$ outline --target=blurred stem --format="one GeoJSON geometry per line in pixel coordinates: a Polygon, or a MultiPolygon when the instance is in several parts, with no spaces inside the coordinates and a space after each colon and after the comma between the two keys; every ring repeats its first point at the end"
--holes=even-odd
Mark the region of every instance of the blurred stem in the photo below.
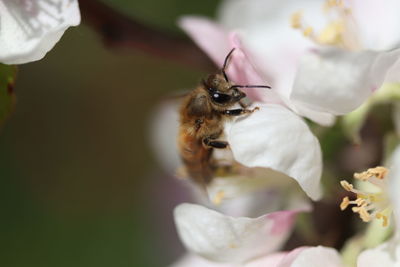
{"type": "Polygon", "coordinates": [[[140,50],[150,54],[186,65],[192,66],[206,71],[215,70],[215,67],[206,54],[191,41],[143,24],[128,16],[117,11],[98,0],[79,0],[83,21],[97,31],[102,37],[105,44],[112,48],[130,48],[140,50]]]}

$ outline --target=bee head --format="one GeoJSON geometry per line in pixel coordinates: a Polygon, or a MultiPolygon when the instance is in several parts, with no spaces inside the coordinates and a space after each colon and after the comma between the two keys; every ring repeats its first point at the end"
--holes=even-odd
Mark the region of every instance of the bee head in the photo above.
{"type": "Polygon", "coordinates": [[[245,94],[236,87],[231,84],[230,82],[225,79],[224,75],[220,74],[211,74],[203,83],[213,103],[220,106],[228,106],[232,105],[236,103],[246,96],[245,94]]]}

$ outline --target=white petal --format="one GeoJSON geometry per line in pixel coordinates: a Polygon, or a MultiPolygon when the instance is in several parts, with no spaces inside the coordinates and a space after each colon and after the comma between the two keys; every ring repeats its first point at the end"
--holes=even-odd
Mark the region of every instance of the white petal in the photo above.
{"type": "Polygon", "coordinates": [[[335,249],[321,246],[316,247],[301,248],[294,250],[285,257],[276,267],[344,267],[341,258],[339,254],[335,249]]]}
{"type": "Polygon", "coordinates": [[[363,48],[369,50],[381,51],[385,50],[389,50],[399,46],[400,44],[400,36],[399,32],[400,22],[400,17],[398,12],[400,9],[400,1],[396,0],[387,0],[383,1],[375,0],[352,0],[347,1],[351,10],[352,17],[357,25],[357,34],[363,48]],[[372,18],[380,18],[378,19],[370,19],[372,18]]]}
{"type": "Polygon", "coordinates": [[[314,110],[309,108],[305,105],[299,102],[289,102],[289,107],[298,114],[311,120],[321,125],[326,126],[331,126],[335,123],[336,119],[337,118],[333,115],[327,112],[323,112],[314,110]]]}
{"type": "Polygon", "coordinates": [[[322,163],[320,146],[318,141],[309,129],[306,123],[299,117],[284,107],[270,104],[271,105],[256,105],[261,108],[247,117],[238,119],[228,127],[226,127],[226,132],[229,143],[236,161],[248,167],[259,167],[270,168],[283,173],[297,180],[302,188],[312,199],[316,200],[321,197],[320,181],[322,169],[322,163]]]}
{"type": "Polygon", "coordinates": [[[323,112],[328,112],[337,115],[345,114],[359,107],[375,90],[381,86],[389,69],[395,64],[400,55],[400,50],[379,53],[370,51],[358,52],[350,52],[337,49],[327,49],[319,52],[315,51],[304,56],[296,77],[295,83],[290,98],[294,103],[299,103],[311,109],[323,112]]]}
{"type": "Polygon", "coordinates": [[[362,252],[359,256],[357,262],[357,267],[383,266],[386,267],[400,267],[400,246],[392,241],[389,241],[373,249],[369,249],[362,252]]]}
{"type": "Polygon", "coordinates": [[[7,64],[21,64],[41,59],[58,42],[65,31],[68,27],[80,24],[80,14],[77,0],[30,0],[18,1],[0,0],[0,61],[7,64]]]}
{"type": "MultiPolygon", "coordinates": [[[[291,15],[298,11],[306,11],[311,17],[306,16],[313,21],[307,21],[313,24],[321,24],[322,20],[324,20],[322,12],[323,3],[319,0],[308,0],[306,1],[290,0],[226,0],[221,3],[218,13],[219,21],[225,26],[231,29],[249,29],[260,28],[260,25],[265,26],[269,28],[269,24],[276,24],[275,26],[282,28],[286,26],[291,27],[291,15]]],[[[264,34],[268,34],[267,29],[264,34]]],[[[268,43],[265,45],[272,45],[268,43]]]]}
{"type": "Polygon", "coordinates": [[[235,217],[227,216],[199,205],[189,204],[185,203],[176,207],[174,214],[178,233],[182,241],[188,250],[212,261],[221,262],[240,263],[245,262],[251,259],[265,255],[279,249],[287,239],[291,231],[293,225],[295,214],[299,211],[283,211],[271,213],[257,218],[235,217]]]}
{"type": "MultiPolygon", "coordinates": [[[[310,11],[309,14],[316,14],[320,13],[322,3],[318,0],[306,1],[298,1],[294,0],[286,1],[273,0],[269,1],[251,0],[239,0],[229,1],[223,1],[220,10],[220,22],[225,26],[233,30],[239,30],[242,42],[252,63],[259,72],[264,80],[270,81],[273,89],[279,92],[283,96],[288,97],[291,91],[296,71],[300,58],[304,52],[316,46],[313,42],[303,36],[299,31],[292,28],[290,20],[293,13],[302,10],[310,11]]],[[[322,23],[317,19],[317,25],[322,23]]]]}
{"type": "Polygon", "coordinates": [[[287,253],[288,252],[280,252],[272,254],[271,254],[264,257],[253,260],[244,265],[244,267],[274,267],[278,266],[279,262],[284,258],[287,253]]]}
{"type": "Polygon", "coordinates": [[[391,161],[389,175],[388,180],[391,199],[393,206],[395,217],[395,221],[397,225],[397,230],[400,234],[400,196],[399,192],[400,184],[400,147],[399,145],[393,153],[391,161]]]}
{"type": "Polygon", "coordinates": [[[210,198],[214,203],[212,208],[225,214],[237,217],[241,216],[248,217],[257,217],[264,214],[278,210],[296,209],[301,210],[311,210],[308,198],[293,179],[281,173],[265,168],[255,168],[247,169],[240,176],[216,177],[207,187],[210,198]]]}
{"type": "Polygon", "coordinates": [[[169,266],[172,267],[235,267],[231,264],[227,264],[212,262],[193,254],[186,254],[176,262],[169,266]]]}
{"type": "Polygon", "coordinates": [[[389,69],[385,78],[385,83],[400,83],[400,61],[398,61],[389,69]]]}

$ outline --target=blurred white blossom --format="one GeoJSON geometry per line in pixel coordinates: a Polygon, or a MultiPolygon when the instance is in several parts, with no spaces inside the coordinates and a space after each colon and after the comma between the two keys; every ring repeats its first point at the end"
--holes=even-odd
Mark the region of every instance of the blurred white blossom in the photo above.
{"type": "Polygon", "coordinates": [[[71,26],[77,26],[80,22],[80,14],[77,0],[0,0],[0,62],[7,64],[20,64],[38,60],[44,57],[47,52],[58,42],[67,28],[71,26]]]}

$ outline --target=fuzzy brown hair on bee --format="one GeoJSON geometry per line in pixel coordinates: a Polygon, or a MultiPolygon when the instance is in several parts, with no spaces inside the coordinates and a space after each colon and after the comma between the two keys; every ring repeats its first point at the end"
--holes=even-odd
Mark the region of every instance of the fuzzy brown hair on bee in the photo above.
{"type": "Polygon", "coordinates": [[[211,181],[216,167],[211,161],[211,156],[214,149],[224,149],[228,147],[227,141],[218,140],[223,132],[224,122],[228,119],[233,117],[251,113],[258,109],[257,107],[253,109],[246,109],[241,100],[247,95],[238,88],[270,88],[269,86],[257,85],[235,85],[229,80],[225,71],[234,48],[228,54],[225,59],[222,69],[215,74],[211,74],[184,98],[180,110],[180,123],[178,139],[179,152],[187,173],[190,178],[203,187],[211,181]],[[235,105],[239,103],[242,108],[230,109],[235,105]]]}

